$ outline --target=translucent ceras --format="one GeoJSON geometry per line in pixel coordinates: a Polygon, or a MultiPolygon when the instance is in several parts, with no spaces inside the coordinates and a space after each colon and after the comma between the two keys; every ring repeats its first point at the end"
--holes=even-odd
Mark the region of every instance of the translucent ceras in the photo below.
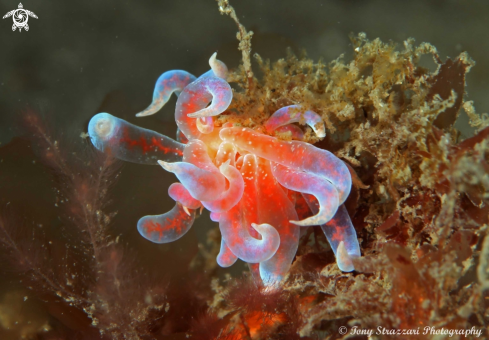
{"type": "Polygon", "coordinates": [[[183,236],[191,227],[198,209],[205,208],[211,212],[211,220],[218,221],[222,237],[221,248],[216,261],[223,267],[231,266],[238,258],[250,264],[253,275],[267,286],[281,281],[287,273],[297,250],[301,227],[321,225],[335,253],[339,268],[344,271],[353,271],[352,257],[361,256],[355,230],[343,204],[350,193],[351,177],[347,166],[331,153],[302,141],[302,130],[293,122],[306,122],[320,138],[326,136],[323,121],[316,113],[304,110],[297,105],[281,108],[272,115],[264,126],[268,133],[288,131],[298,140],[284,141],[248,128],[238,127],[228,122],[219,128],[214,126],[214,117],[224,112],[232,101],[233,92],[226,80],[228,67],[214,56],[209,59],[211,70],[197,78],[185,71],[175,70],[163,73],[157,80],[151,105],[145,110],[137,114],[138,117],[154,114],[162,108],[174,91],[178,98],[174,117],[178,126],[177,141],[153,131],[141,128],[106,113],[98,113],[89,122],[89,135],[95,147],[125,161],[147,164],[160,164],[165,170],[174,174],[180,182],[172,184],[168,190],[170,197],[176,201],[175,207],[167,213],[142,217],[136,226],[142,236],[155,243],[173,242],[183,236]],[[299,221],[295,206],[295,198],[302,194],[314,215],[299,221]]]}

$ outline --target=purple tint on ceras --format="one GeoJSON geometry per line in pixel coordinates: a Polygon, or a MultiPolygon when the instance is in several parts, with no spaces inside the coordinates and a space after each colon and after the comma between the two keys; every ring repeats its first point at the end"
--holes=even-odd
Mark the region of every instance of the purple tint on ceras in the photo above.
{"type": "Polygon", "coordinates": [[[312,128],[316,135],[321,138],[325,137],[326,135],[324,124],[320,116],[316,113],[312,111],[303,111],[299,105],[291,105],[282,108],[276,111],[268,120],[265,124],[265,127],[269,133],[281,127],[289,125],[296,122],[300,123],[303,121],[312,128]]]}
{"type": "Polygon", "coordinates": [[[234,128],[225,128],[221,130],[220,135],[223,140],[230,142],[247,151],[256,155],[290,168],[310,174],[316,175],[334,184],[339,194],[339,204],[343,204],[350,192],[352,183],[350,173],[344,162],[339,159],[329,151],[317,148],[310,144],[298,141],[282,141],[247,128],[234,128]]]}
{"type": "Polygon", "coordinates": [[[180,70],[172,70],[164,73],[159,77],[156,83],[153,95],[153,101],[149,107],[135,116],[141,117],[151,115],[159,111],[167,102],[170,98],[172,93],[174,93],[178,96],[183,89],[189,84],[195,81],[196,77],[186,71],[180,70]]]}
{"type": "Polygon", "coordinates": [[[126,161],[135,163],[156,165],[158,160],[165,160],[171,162],[177,161],[182,159],[184,149],[185,145],[174,140],[166,136],[151,130],[141,128],[126,121],[113,116],[108,113],[100,113],[91,118],[89,124],[88,131],[92,144],[100,151],[109,153],[114,157],[126,161]]]}
{"type": "Polygon", "coordinates": [[[173,209],[166,213],[159,215],[152,215],[146,216],[140,219],[137,224],[137,228],[140,234],[145,238],[155,243],[167,243],[175,241],[185,235],[193,224],[195,216],[195,210],[189,211],[181,203],[177,202],[173,209]]]}
{"type": "Polygon", "coordinates": [[[315,225],[323,224],[330,220],[335,214],[338,208],[339,199],[337,190],[332,183],[320,176],[286,167],[277,163],[272,163],[272,172],[279,183],[288,189],[314,195],[319,202],[319,208],[317,214],[301,221],[291,221],[291,222],[300,226],[315,225]]]}
{"type": "MultiPolygon", "coordinates": [[[[197,209],[204,207],[211,211],[211,219],[218,222],[222,234],[221,249],[217,258],[218,264],[224,267],[232,265],[238,258],[248,262],[255,278],[259,277],[265,285],[277,285],[286,275],[297,251],[300,227],[321,224],[335,252],[340,270],[352,270],[351,257],[360,251],[354,247],[355,231],[342,204],[348,195],[351,187],[351,177],[346,165],[332,154],[304,142],[286,142],[250,129],[233,127],[231,123],[215,128],[213,117],[225,111],[231,103],[232,91],[227,81],[227,67],[213,55],[208,61],[212,69],[196,79],[185,71],[170,71],[163,74],[156,83],[152,104],[137,116],[145,116],[158,112],[174,91],[178,96],[174,117],[178,127],[177,138],[182,144],[148,130],[142,129],[107,114],[96,115],[91,122],[89,132],[95,146],[102,151],[110,148],[117,158],[156,165],[154,155],[141,157],[149,152],[160,152],[159,164],[166,170],[175,174],[181,183],[173,183],[167,192],[176,202],[175,208],[165,214],[146,216],[139,220],[138,229],[142,236],[156,243],[170,242],[183,236],[192,225],[197,209]],[[299,222],[294,204],[286,190],[304,193],[315,215],[299,222]],[[129,127],[129,135],[111,134],[111,126],[129,127]],[[159,143],[171,151],[150,149],[159,143]],[[154,136],[156,144],[148,147],[154,136]],[[107,126],[106,121],[118,123],[107,126]]],[[[267,131],[290,134],[294,139],[302,139],[304,134],[294,122],[305,123],[312,127],[318,137],[324,137],[325,131],[321,118],[312,111],[303,111],[299,105],[292,105],[276,111],[265,124],[267,131]]]]}
{"type": "MultiPolygon", "coordinates": [[[[354,270],[352,258],[361,256],[360,249],[355,229],[354,228],[345,206],[342,204],[338,209],[332,219],[326,223],[320,225],[323,231],[336,256],[338,266],[342,271],[349,272],[354,270]]],[[[318,206],[319,205],[312,195],[308,195],[303,193],[302,194],[311,210],[313,213],[317,213],[319,209],[318,206]]]]}

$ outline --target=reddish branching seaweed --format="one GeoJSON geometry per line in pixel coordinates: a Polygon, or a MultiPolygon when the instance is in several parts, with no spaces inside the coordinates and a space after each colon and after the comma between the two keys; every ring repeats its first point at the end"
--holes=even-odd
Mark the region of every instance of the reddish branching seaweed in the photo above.
{"type": "Polygon", "coordinates": [[[110,230],[110,223],[115,214],[106,212],[109,203],[108,192],[118,174],[118,163],[111,157],[89,150],[79,153],[63,148],[64,144],[53,138],[40,115],[29,109],[23,114],[23,125],[27,132],[28,139],[41,161],[51,172],[54,185],[55,203],[60,224],[52,228],[29,228],[18,218],[8,218],[3,211],[0,217],[0,240],[4,257],[9,261],[11,269],[15,269],[15,275],[26,288],[33,290],[46,305],[49,315],[57,320],[53,335],[61,330],[70,338],[78,333],[93,339],[100,337],[135,339],[158,332],[163,324],[154,322],[162,319],[169,310],[169,300],[166,296],[168,285],[161,281],[157,281],[139,268],[130,249],[123,246],[110,230]]]}

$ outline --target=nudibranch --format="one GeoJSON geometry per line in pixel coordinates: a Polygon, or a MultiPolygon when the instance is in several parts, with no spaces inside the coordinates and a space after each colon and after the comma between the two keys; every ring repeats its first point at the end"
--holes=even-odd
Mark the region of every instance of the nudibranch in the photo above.
{"type": "Polygon", "coordinates": [[[208,60],[212,69],[197,78],[184,70],[174,70],[163,73],[157,80],[151,105],[135,116],[142,117],[154,114],[162,108],[174,92],[178,96],[175,113],[175,120],[178,127],[176,140],[153,131],[141,128],[107,113],[99,113],[90,120],[88,130],[93,145],[102,152],[109,152],[117,158],[134,163],[159,165],[176,176],[180,181],[169,186],[168,193],[176,203],[173,209],[163,214],[142,217],[137,224],[137,229],[144,238],[156,243],[172,242],[182,237],[191,227],[199,209],[208,208],[212,220],[218,222],[222,237],[221,246],[217,261],[221,267],[232,266],[238,258],[248,263],[255,278],[260,278],[266,286],[277,284],[285,277],[295,256],[302,227],[320,225],[324,232],[335,254],[338,267],[345,272],[355,270],[351,258],[361,256],[355,229],[343,204],[349,195],[352,183],[350,172],[346,164],[330,152],[301,141],[303,133],[295,122],[307,123],[320,138],[326,136],[323,120],[315,112],[302,109],[299,104],[281,108],[272,115],[260,131],[227,123],[220,126],[214,125],[216,117],[226,111],[233,98],[233,92],[226,80],[228,72],[226,64],[216,59],[216,53],[208,60]],[[307,204],[314,215],[300,220],[296,208],[299,199],[307,204]],[[272,136],[275,131],[289,131],[295,140],[285,141],[272,136]]]}

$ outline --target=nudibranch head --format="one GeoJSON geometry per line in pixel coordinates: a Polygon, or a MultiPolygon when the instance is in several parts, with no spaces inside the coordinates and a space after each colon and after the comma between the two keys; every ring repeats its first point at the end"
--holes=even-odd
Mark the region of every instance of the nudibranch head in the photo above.
{"type": "Polygon", "coordinates": [[[212,69],[197,78],[185,71],[177,70],[165,72],[157,80],[151,106],[136,115],[142,117],[156,113],[166,103],[173,92],[178,94],[175,115],[180,143],[156,132],[140,128],[107,113],[96,114],[89,123],[89,134],[95,147],[102,151],[110,151],[114,156],[127,161],[146,164],[160,164],[163,169],[176,175],[180,182],[172,184],[168,190],[170,197],[176,201],[175,207],[167,213],[142,217],[136,226],[143,237],[157,243],[171,242],[181,237],[190,229],[198,209],[206,208],[210,211],[212,220],[217,221],[222,235],[221,246],[217,261],[223,268],[232,265],[238,258],[251,264],[257,264],[258,274],[265,285],[276,285],[286,276],[297,250],[301,227],[320,224],[337,257],[337,264],[343,272],[355,270],[350,258],[361,255],[354,227],[343,204],[349,194],[352,182],[348,167],[332,153],[302,141],[304,134],[295,123],[306,123],[320,139],[325,136],[324,123],[319,115],[298,105],[291,105],[278,109],[261,128],[251,129],[230,123],[216,124],[217,117],[226,112],[233,98],[233,92],[226,80],[228,72],[226,65],[217,59],[215,54],[208,60],[212,69]],[[302,196],[314,215],[300,220],[296,210],[296,197],[302,196]],[[291,134],[297,140],[287,141],[272,136],[275,132],[291,134]]]}

